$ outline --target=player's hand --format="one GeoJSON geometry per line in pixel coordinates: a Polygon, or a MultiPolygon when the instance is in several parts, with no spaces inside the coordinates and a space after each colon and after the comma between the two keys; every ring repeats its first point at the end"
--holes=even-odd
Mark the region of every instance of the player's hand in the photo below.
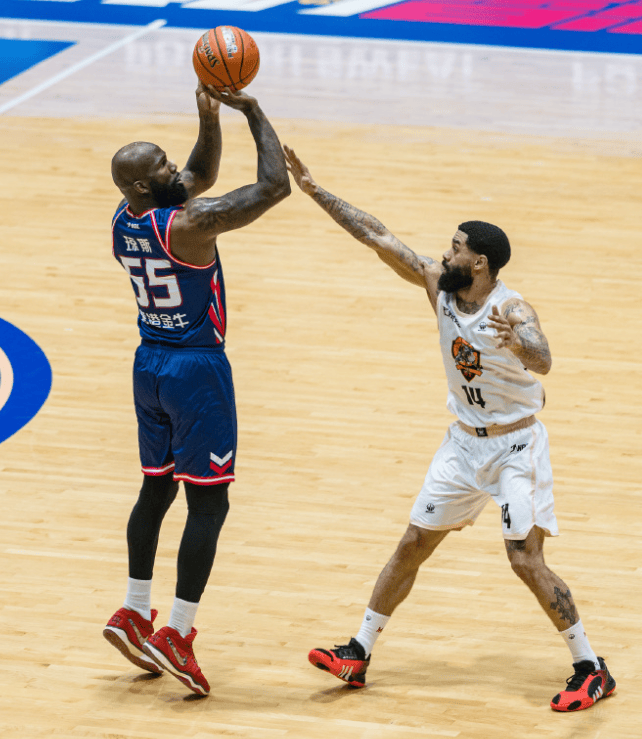
{"type": "Polygon", "coordinates": [[[211,85],[207,85],[207,91],[212,97],[227,106],[240,111],[246,114],[258,106],[257,100],[242,91],[232,91],[228,86],[222,91],[218,90],[211,85]]]}
{"type": "Polygon", "coordinates": [[[284,144],[283,148],[285,156],[287,168],[292,175],[299,188],[305,193],[309,195],[313,195],[319,187],[312,177],[308,168],[298,157],[293,150],[284,144]]]}
{"type": "Polygon", "coordinates": [[[199,114],[218,114],[221,102],[210,94],[209,90],[200,81],[196,89],[196,93],[197,105],[199,114]]]}
{"type": "Polygon", "coordinates": [[[506,348],[510,348],[519,343],[518,338],[514,332],[510,322],[505,316],[501,315],[496,305],[493,305],[492,311],[487,320],[491,328],[496,330],[498,341],[496,345],[497,349],[506,348]]]}

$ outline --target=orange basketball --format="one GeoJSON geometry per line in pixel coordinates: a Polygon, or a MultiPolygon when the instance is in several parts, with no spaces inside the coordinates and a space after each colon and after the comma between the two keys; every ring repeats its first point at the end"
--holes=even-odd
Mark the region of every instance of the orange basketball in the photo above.
{"type": "Polygon", "coordinates": [[[197,75],[203,84],[210,85],[221,91],[227,86],[233,91],[241,90],[252,81],[258,72],[260,59],[259,50],[253,38],[244,30],[230,26],[219,26],[206,32],[196,43],[193,54],[193,64],[197,75]]]}

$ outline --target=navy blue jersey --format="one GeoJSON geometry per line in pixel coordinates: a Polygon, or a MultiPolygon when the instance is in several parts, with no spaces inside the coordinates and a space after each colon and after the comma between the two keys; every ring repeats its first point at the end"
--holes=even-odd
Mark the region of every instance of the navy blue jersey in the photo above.
{"type": "Polygon", "coordinates": [[[153,209],[135,216],[126,204],[118,209],[112,223],[113,254],[130,276],[139,309],[138,325],[142,339],[172,347],[223,347],[226,328],[226,311],[224,281],[218,253],[212,263],[201,267],[187,264],[173,256],[170,249],[170,232],[173,219],[182,206],[153,209]]]}

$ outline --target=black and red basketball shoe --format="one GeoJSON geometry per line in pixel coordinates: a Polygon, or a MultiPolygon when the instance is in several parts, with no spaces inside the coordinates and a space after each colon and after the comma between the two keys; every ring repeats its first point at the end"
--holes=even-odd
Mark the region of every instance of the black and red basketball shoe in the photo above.
{"type": "Polygon", "coordinates": [[[567,688],[559,693],[552,699],[551,706],[553,710],[564,712],[571,712],[585,709],[590,707],[599,700],[612,694],[616,686],[616,682],[610,674],[603,659],[598,657],[601,669],[596,670],[593,661],[587,660],[572,664],[576,673],[567,680],[567,688]]]}
{"type": "Polygon", "coordinates": [[[363,646],[352,637],[348,645],[337,646],[333,650],[315,649],[310,651],[308,658],[311,664],[320,669],[328,672],[354,687],[364,687],[366,671],[370,662],[370,657],[366,658],[363,646]]]}

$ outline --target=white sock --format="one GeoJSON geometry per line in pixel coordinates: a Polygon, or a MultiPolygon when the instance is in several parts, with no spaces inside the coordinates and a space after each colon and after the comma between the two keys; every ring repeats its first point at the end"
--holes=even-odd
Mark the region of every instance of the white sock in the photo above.
{"type": "Polygon", "coordinates": [[[196,615],[199,603],[189,602],[175,597],[169,620],[168,626],[178,631],[182,637],[186,637],[191,631],[196,615]]]}
{"type": "Polygon", "coordinates": [[[355,638],[364,648],[367,657],[369,656],[376,641],[391,617],[374,612],[370,608],[366,608],[365,614],[359,631],[355,638]]]}
{"type": "Polygon", "coordinates": [[[590,645],[582,624],[580,619],[576,624],[564,631],[560,632],[571,652],[574,664],[586,660],[592,661],[595,665],[595,669],[601,669],[596,655],[590,645]]]}
{"type": "Polygon", "coordinates": [[[128,578],[127,592],[124,604],[125,608],[136,611],[147,620],[151,620],[151,592],[152,580],[141,580],[128,578]]]}

